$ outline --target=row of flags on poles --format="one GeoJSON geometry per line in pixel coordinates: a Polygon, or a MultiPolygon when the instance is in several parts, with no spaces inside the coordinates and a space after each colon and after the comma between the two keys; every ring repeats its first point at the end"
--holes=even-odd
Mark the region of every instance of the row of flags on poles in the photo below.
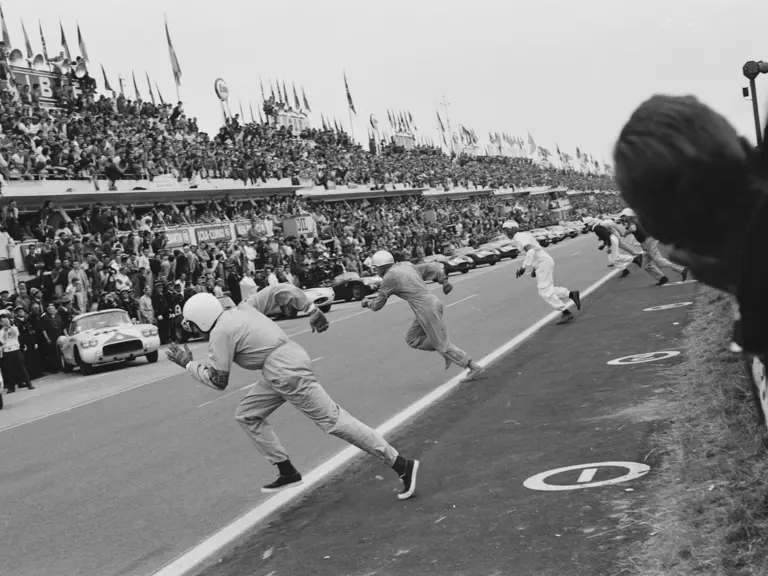
{"type": "MultiPolygon", "coordinates": [[[[488,137],[489,144],[494,148],[494,154],[531,158],[550,163],[553,155],[546,147],[538,146],[529,131],[527,135],[527,142],[521,137],[512,135],[505,132],[489,132],[488,137]]],[[[455,152],[457,146],[460,151],[466,148],[479,146],[479,140],[474,130],[459,124],[458,132],[451,137],[450,129],[437,110],[437,129],[441,136],[443,146],[455,152]]],[[[611,167],[605,161],[599,162],[592,154],[584,152],[577,146],[576,151],[576,160],[570,155],[562,151],[556,143],[556,153],[562,167],[586,170],[595,170],[606,174],[611,172],[611,167]]],[[[492,153],[486,147],[486,154],[492,153]]]]}
{"type": "MultiPolygon", "coordinates": [[[[173,77],[177,88],[181,86],[182,73],[178,58],[171,39],[167,18],[165,16],[165,29],[173,77]]],[[[0,29],[6,50],[10,52],[14,46],[11,39],[3,9],[0,4],[0,29]]],[[[72,63],[72,55],[61,20],[60,21],[60,45],[61,55],[72,63]]],[[[90,60],[82,32],[78,23],[76,21],[77,41],[81,59],[89,64],[90,60]]],[[[32,60],[36,55],[22,18],[21,25],[27,59],[32,60]]],[[[49,58],[46,41],[41,22],[39,19],[38,24],[43,59],[48,62],[58,57],[49,58]]],[[[106,90],[115,92],[108,80],[103,65],[101,67],[104,79],[104,86],[106,90]]],[[[154,103],[155,100],[151,82],[147,74],[147,80],[150,94],[154,103]]],[[[139,92],[134,73],[133,81],[137,99],[139,98],[139,92]]],[[[120,79],[120,92],[124,94],[124,89],[122,79],[120,79]]],[[[155,82],[155,90],[159,93],[159,89],[155,82]]],[[[162,96],[159,97],[162,103],[162,96]]]]}
{"type": "MultiPolygon", "coordinates": [[[[7,51],[13,50],[13,46],[8,29],[5,16],[0,5],[0,28],[2,31],[2,39],[7,51]]],[[[62,54],[69,60],[73,60],[64,30],[63,25],[60,20],[60,45],[62,54]]],[[[90,61],[83,36],[79,26],[79,22],[76,22],[77,30],[77,40],[82,60],[90,61]]],[[[36,56],[22,18],[21,24],[27,58],[32,59],[36,56]]],[[[47,50],[47,46],[41,22],[42,21],[38,20],[40,38],[42,49],[41,53],[46,61],[50,60],[47,50]]]]}
{"type": "MultiPolygon", "coordinates": [[[[303,86],[301,86],[301,97],[300,99],[296,88],[295,82],[292,82],[292,90],[293,100],[286,87],[285,81],[283,79],[281,88],[281,81],[275,80],[273,87],[271,78],[268,82],[270,97],[275,103],[281,104],[296,111],[301,111],[312,112],[311,108],[303,86]]],[[[259,77],[261,95],[264,102],[268,100],[261,77],[259,77]]]]}

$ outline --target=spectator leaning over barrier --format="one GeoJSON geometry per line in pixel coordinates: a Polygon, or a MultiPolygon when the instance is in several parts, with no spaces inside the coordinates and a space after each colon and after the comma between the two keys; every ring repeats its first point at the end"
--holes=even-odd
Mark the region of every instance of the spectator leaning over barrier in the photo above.
{"type": "Polygon", "coordinates": [[[693,97],[653,96],[636,110],[622,130],[614,152],[617,180],[622,194],[651,236],[673,246],[669,259],[689,268],[698,279],[737,297],[742,319],[744,350],[763,357],[768,350],[768,302],[764,294],[765,281],[764,258],[768,243],[768,161],[765,151],[761,154],[720,115],[693,97]]]}

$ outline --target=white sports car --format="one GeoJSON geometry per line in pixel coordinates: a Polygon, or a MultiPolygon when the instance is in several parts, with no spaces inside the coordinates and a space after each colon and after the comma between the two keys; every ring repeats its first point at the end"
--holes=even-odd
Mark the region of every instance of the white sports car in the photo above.
{"type": "Polygon", "coordinates": [[[101,311],[86,313],[76,316],[67,329],[68,335],[61,336],[56,342],[61,366],[64,372],[71,372],[77,365],[84,376],[92,373],[94,366],[133,359],[145,355],[149,363],[157,362],[159,356],[160,340],[157,328],[150,324],[134,324],[126,311],[119,309],[110,309],[101,311]]]}
{"type": "Polygon", "coordinates": [[[317,287],[303,290],[306,297],[319,309],[324,313],[329,312],[334,301],[336,299],[334,289],[330,287],[317,287]]]}

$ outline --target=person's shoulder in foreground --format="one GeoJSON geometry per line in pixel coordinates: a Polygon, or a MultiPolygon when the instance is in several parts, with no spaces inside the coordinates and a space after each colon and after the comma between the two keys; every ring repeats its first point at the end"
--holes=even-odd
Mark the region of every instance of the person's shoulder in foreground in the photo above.
{"type": "Polygon", "coordinates": [[[696,278],[714,287],[737,296],[742,317],[744,349],[763,354],[768,348],[768,301],[763,294],[766,276],[764,258],[768,245],[768,202],[768,152],[757,150],[722,116],[692,96],[681,97],[657,95],[640,105],[622,129],[614,151],[616,179],[623,197],[638,216],[644,230],[653,237],[673,247],[669,258],[690,269],[696,278]]]}

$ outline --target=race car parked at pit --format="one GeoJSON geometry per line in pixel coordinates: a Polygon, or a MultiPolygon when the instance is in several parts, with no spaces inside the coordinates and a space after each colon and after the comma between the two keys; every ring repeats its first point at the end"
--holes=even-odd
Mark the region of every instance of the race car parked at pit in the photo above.
{"type": "Polygon", "coordinates": [[[567,234],[571,238],[576,238],[581,233],[583,225],[581,222],[575,223],[577,222],[561,222],[560,226],[564,228],[567,234]]]}
{"type": "Polygon", "coordinates": [[[553,243],[557,243],[562,241],[567,238],[567,233],[565,229],[561,226],[554,225],[556,226],[550,226],[545,229],[549,232],[553,239],[553,243]]]}
{"type": "Polygon", "coordinates": [[[518,256],[519,251],[515,243],[505,235],[502,234],[495,237],[489,242],[478,247],[481,249],[487,249],[496,250],[499,254],[499,260],[506,258],[513,259],[518,256]]]}
{"type": "Polygon", "coordinates": [[[543,247],[547,247],[551,241],[551,237],[547,230],[540,228],[530,230],[530,234],[532,234],[537,242],[543,247]]]}
{"type": "MultiPolygon", "coordinates": [[[[325,313],[329,312],[336,297],[333,288],[320,286],[303,290],[303,291],[308,300],[314,304],[321,312],[325,313]]],[[[298,311],[294,310],[294,313],[289,317],[294,318],[298,315],[298,311]]]]}
{"type": "MultiPolygon", "coordinates": [[[[335,300],[353,301],[360,301],[366,296],[377,292],[382,281],[381,276],[374,276],[360,277],[356,272],[349,272],[336,276],[333,280],[331,287],[334,293],[335,300]]],[[[315,304],[320,307],[317,303],[315,304]]],[[[322,308],[320,309],[325,312],[322,308]]]]}
{"type": "Polygon", "coordinates": [[[475,249],[471,248],[461,248],[453,251],[453,256],[465,256],[471,259],[475,267],[485,264],[493,266],[501,259],[498,251],[494,249],[487,249],[479,248],[475,249]]]}
{"type": "Polygon", "coordinates": [[[457,272],[463,274],[465,274],[475,267],[474,263],[469,257],[463,256],[432,255],[424,258],[423,262],[438,262],[443,265],[444,271],[446,275],[457,272]]]}
{"type": "Polygon", "coordinates": [[[121,309],[110,309],[80,314],[73,319],[65,334],[57,339],[57,349],[61,368],[66,373],[72,372],[75,367],[79,367],[83,375],[91,374],[95,366],[123,361],[129,361],[142,356],[146,357],[149,363],[157,362],[159,356],[160,340],[157,329],[154,325],[134,323],[127,312],[121,309]]]}

